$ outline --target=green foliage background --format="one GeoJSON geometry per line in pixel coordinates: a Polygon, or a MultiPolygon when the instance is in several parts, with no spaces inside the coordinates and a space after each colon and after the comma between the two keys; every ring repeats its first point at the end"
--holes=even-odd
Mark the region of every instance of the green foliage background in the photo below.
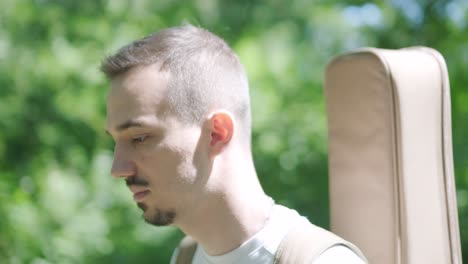
{"type": "Polygon", "coordinates": [[[254,120],[254,155],[259,175],[266,190],[277,202],[294,207],[321,226],[328,226],[327,144],[326,123],[322,78],[324,67],[332,56],[359,47],[399,48],[416,45],[430,46],[440,51],[447,61],[452,88],[453,138],[460,227],[464,255],[468,256],[468,119],[468,77],[465,73],[468,65],[468,4],[465,0],[439,1],[407,0],[375,1],[297,0],[293,1],[213,0],[180,1],[162,0],[83,0],[1,0],[0,8],[0,263],[168,263],[172,251],[182,234],[173,228],[155,228],[144,224],[130,194],[122,182],[111,178],[109,172],[112,156],[112,143],[104,133],[105,103],[107,83],[98,70],[100,59],[125,44],[162,28],[188,22],[205,27],[226,39],[240,56],[247,69],[250,78],[254,120]]]}

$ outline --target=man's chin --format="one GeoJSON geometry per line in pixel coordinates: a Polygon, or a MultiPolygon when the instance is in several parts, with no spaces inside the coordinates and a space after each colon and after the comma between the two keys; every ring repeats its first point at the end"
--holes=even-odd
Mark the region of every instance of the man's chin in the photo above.
{"type": "Polygon", "coordinates": [[[144,211],[143,215],[143,219],[149,224],[157,226],[167,226],[172,225],[173,222],[176,215],[174,210],[147,209],[149,208],[144,204],[140,204],[142,205],[137,205],[144,211]]]}

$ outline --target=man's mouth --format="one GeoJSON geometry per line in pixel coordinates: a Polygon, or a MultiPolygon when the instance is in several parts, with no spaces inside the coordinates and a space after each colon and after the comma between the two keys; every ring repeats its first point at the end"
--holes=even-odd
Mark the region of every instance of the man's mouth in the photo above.
{"type": "Polygon", "coordinates": [[[126,184],[132,192],[134,200],[138,202],[142,201],[150,192],[149,188],[148,190],[148,185],[149,185],[147,181],[141,178],[135,177],[137,176],[131,176],[133,177],[129,177],[125,180],[126,184]]]}
{"type": "Polygon", "coordinates": [[[145,191],[135,192],[133,196],[133,197],[135,201],[139,202],[143,200],[150,192],[149,190],[143,190],[145,191]]]}

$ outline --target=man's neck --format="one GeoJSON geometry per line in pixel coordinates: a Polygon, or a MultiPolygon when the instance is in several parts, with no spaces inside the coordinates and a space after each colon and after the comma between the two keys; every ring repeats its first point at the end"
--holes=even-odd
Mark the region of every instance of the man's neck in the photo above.
{"type": "Polygon", "coordinates": [[[197,241],[204,249],[209,254],[215,256],[224,254],[238,247],[262,229],[268,218],[273,207],[274,202],[271,198],[265,195],[257,179],[256,175],[245,175],[230,177],[226,177],[224,186],[228,187],[213,195],[206,204],[201,205],[187,215],[186,222],[178,223],[177,224],[185,234],[189,235],[197,241]],[[238,176],[243,179],[236,178],[238,176]]]}

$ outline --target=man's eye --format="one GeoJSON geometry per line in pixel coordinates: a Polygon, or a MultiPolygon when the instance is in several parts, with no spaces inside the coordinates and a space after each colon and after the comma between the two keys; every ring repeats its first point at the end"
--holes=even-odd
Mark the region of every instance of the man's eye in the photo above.
{"type": "Polygon", "coordinates": [[[145,142],[145,141],[148,137],[148,135],[139,135],[141,136],[133,137],[132,139],[132,143],[136,144],[140,144],[145,142]]]}

